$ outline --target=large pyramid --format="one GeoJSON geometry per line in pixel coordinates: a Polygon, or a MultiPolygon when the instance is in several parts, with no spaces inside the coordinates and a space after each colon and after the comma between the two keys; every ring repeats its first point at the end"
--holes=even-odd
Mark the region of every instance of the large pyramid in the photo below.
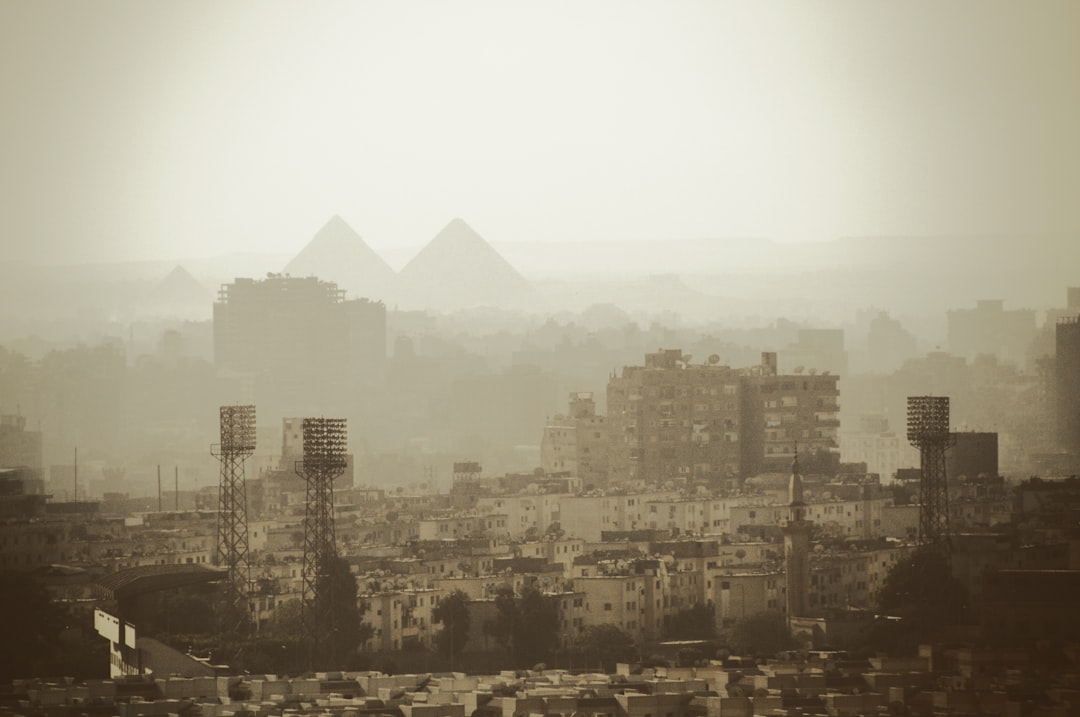
{"type": "Polygon", "coordinates": [[[455,218],[434,237],[399,273],[400,303],[405,307],[449,311],[481,307],[525,309],[536,307],[541,299],[536,289],[487,242],[460,218],[455,218]]]}
{"type": "Polygon", "coordinates": [[[284,268],[285,273],[295,276],[316,276],[321,279],[335,282],[348,292],[349,298],[362,297],[391,303],[396,295],[396,276],[392,268],[364,242],[362,238],[338,215],[334,215],[316,234],[313,238],[284,268]]]}

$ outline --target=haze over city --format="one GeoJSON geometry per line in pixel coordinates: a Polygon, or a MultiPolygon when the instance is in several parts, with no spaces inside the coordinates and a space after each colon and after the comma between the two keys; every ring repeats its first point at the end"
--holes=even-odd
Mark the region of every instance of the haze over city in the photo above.
{"type": "Polygon", "coordinates": [[[4,3],[0,40],[5,121],[2,205],[6,258],[56,263],[185,258],[242,252],[289,254],[328,217],[339,213],[377,249],[418,248],[452,217],[463,216],[494,242],[761,237],[785,242],[868,236],[1075,234],[1080,167],[1077,7],[1066,1],[1025,6],[995,2],[873,4],[647,3],[319,3],[143,4],[112,1],[74,8],[61,3],[4,3]]]}
{"type": "Polygon", "coordinates": [[[0,8],[0,613],[7,617],[0,659],[0,715],[364,715],[368,717],[1072,717],[1080,678],[1080,72],[1080,5],[1067,2],[550,2],[8,2],[0,8]]]}

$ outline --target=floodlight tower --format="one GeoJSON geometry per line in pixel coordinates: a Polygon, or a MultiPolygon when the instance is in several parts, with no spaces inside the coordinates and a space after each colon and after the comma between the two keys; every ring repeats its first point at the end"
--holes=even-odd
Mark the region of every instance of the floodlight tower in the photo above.
{"type": "Polygon", "coordinates": [[[229,609],[222,615],[223,629],[230,632],[245,628],[249,610],[248,600],[251,592],[245,472],[243,463],[255,450],[255,405],[232,405],[220,407],[220,443],[211,446],[211,453],[219,459],[221,466],[216,546],[214,563],[227,569],[229,609]]]}
{"type": "Polygon", "coordinates": [[[950,444],[949,419],[949,397],[916,396],[908,398],[908,412],[907,435],[909,442],[920,450],[921,475],[919,493],[920,506],[919,517],[919,541],[921,545],[929,546],[939,549],[947,556],[950,549],[949,511],[945,453],[950,444]]]}
{"type": "Polygon", "coordinates": [[[330,639],[335,630],[335,612],[333,608],[333,591],[325,589],[329,563],[337,556],[334,526],[333,480],[346,469],[346,419],[322,418],[304,418],[303,423],[303,460],[296,463],[296,473],[306,481],[306,505],[304,527],[303,584],[302,589],[301,619],[303,632],[310,645],[332,651],[333,643],[330,639]]]}

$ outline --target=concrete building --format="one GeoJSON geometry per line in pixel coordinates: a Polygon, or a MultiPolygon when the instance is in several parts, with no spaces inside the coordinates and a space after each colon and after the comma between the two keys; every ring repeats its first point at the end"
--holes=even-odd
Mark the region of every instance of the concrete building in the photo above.
{"type": "Polygon", "coordinates": [[[479,515],[499,514],[506,517],[506,525],[494,527],[504,528],[511,539],[535,539],[544,533],[553,522],[557,522],[559,518],[561,499],[568,496],[560,494],[524,494],[522,495],[502,495],[477,499],[475,509],[479,515]]]}
{"type": "Polygon", "coordinates": [[[584,540],[569,538],[571,539],[546,540],[522,543],[515,546],[515,551],[522,557],[544,558],[549,563],[561,565],[567,575],[571,571],[574,559],[583,553],[584,540]]]}
{"type": "Polygon", "coordinates": [[[732,368],[709,363],[694,364],[678,348],[645,355],[645,366],[624,367],[621,376],[613,376],[608,383],[608,423],[611,445],[610,472],[613,481],[642,480],[655,483],[677,478],[696,477],[718,479],[737,476],[740,468],[741,384],[739,373],[732,368]]]}
{"type": "Polygon", "coordinates": [[[560,500],[559,518],[560,526],[567,536],[580,538],[588,542],[599,542],[605,532],[631,531],[646,529],[654,522],[652,507],[661,501],[672,499],[675,495],[673,491],[657,491],[653,490],[627,494],[563,496],[560,500]]]}
{"type": "MultiPolygon", "coordinates": [[[[823,533],[831,537],[866,539],[884,537],[905,537],[906,533],[896,534],[890,532],[890,525],[884,518],[893,501],[891,496],[875,491],[872,486],[860,486],[867,491],[864,496],[849,500],[815,500],[804,504],[803,515],[808,520],[812,520],[823,533]]],[[[780,503],[746,502],[740,505],[732,505],[729,511],[731,531],[751,533],[783,524],[790,514],[789,508],[780,503]]]]}
{"type": "Polygon", "coordinates": [[[627,632],[637,641],[658,639],[662,628],[664,611],[663,594],[664,578],[656,574],[656,561],[648,561],[654,564],[651,569],[644,569],[639,572],[629,569],[616,571],[612,574],[594,575],[574,579],[574,590],[585,595],[585,606],[584,623],[585,627],[596,625],[613,625],[627,632]]]}
{"type": "Polygon", "coordinates": [[[271,273],[265,280],[241,278],[222,286],[214,310],[214,363],[219,373],[249,375],[254,391],[250,401],[285,414],[307,413],[344,405],[355,391],[382,382],[386,358],[386,306],[366,299],[345,300],[345,292],[335,284],[312,277],[300,278],[271,273]]]}
{"type": "MultiPolygon", "coordinates": [[[[1059,319],[1056,326],[1055,399],[1057,410],[1057,440],[1059,448],[1070,454],[1075,460],[1080,454],[1080,315],[1059,319]]],[[[1070,302],[1073,294],[1070,289],[1070,302]]]]}
{"type": "Polygon", "coordinates": [[[65,564],[75,558],[75,547],[71,541],[72,523],[64,520],[32,521],[21,520],[16,522],[5,522],[0,525],[0,572],[14,571],[27,572],[39,569],[52,564],[65,564]]]}
{"type": "Polygon", "coordinates": [[[1003,360],[1023,365],[1026,352],[1037,333],[1035,311],[1027,309],[1004,310],[1004,300],[977,300],[975,309],[955,309],[947,312],[947,340],[949,352],[971,360],[980,355],[991,355],[1003,360]]]}
{"type": "Polygon", "coordinates": [[[994,432],[954,432],[950,434],[952,444],[946,452],[946,475],[950,481],[963,477],[972,479],[982,476],[995,479],[999,476],[998,455],[998,434],[994,432]]]}
{"type": "Polygon", "coordinates": [[[888,420],[882,416],[865,415],[860,417],[858,427],[852,431],[844,431],[839,434],[840,457],[843,462],[852,463],[866,463],[868,473],[877,474],[883,482],[888,483],[894,479],[898,468],[919,467],[920,456],[918,450],[911,445],[904,434],[890,430],[888,420]]]}
{"type": "MultiPolygon", "coordinates": [[[[2,415],[0,419],[0,468],[26,468],[34,473],[33,478],[40,482],[42,478],[42,435],[40,431],[26,431],[26,417],[19,415],[2,415]]],[[[26,486],[26,492],[35,492],[34,486],[26,486]]]]}
{"type": "Polygon", "coordinates": [[[907,545],[858,550],[835,550],[811,553],[809,583],[807,587],[807,615],[820,615],[831,609],[874,609],[877,597],[891,568],[911,550],[907,545]]]}
{"type": "Polygon", "coordinates": [[[741,450],[741,475],[748,476],[763,472],[785,470],[796,454],[797,446],[810,457],[818,453],[833,454],[838,450],[839,418],[839,403],[838,376],[827,373],[819,374],[814,373],[779,375],[776,371],[776,354],[764,353],[761,367],[749,372],[743,380],[742,424],[744,428],[741,450]]]}
{"type": "Polygon", "coordinates": [[[787,465],[800,442],[807,451],[835,452],[839,425],[837,376],[816,373],[779,375],[775,353],[763,354],[762,366],[737,370],[711,362],[696,364],[679,350],[664,350],[646,355],[644,366],[624,367],[621,376],[613,376],[608,383],[608,434],[610,442],[610,479],[615,482],[639,480],[655,483],[678,478],[702,478],[718,483],[787,465]]]}
{"type": "Polygon", "coordinates": [[[418,521],[418,538],[422,541],[431,541],[459,539],[483,536],[509,538],[508,517],[505,513],[496,514],[490,513],[483,515],[454,515],[426,518],[418,521]]]}
{"type": "Polygon", "coordinates": [[[786,575],[782,572],[767,570],[739,570],[714,577],[711,582],[712,586],[712,601],[715,611],[717,631],[729,630],[738,621],[766,611],[785,613],[787,609],[786,600],[786,575]]]}
{"type": "Polygon", "coordinates": [[[838,375],[846,375],[848,371],[848,360],[844,342],[844,329],[799,329],[796,341],[785,348],[781,355],[783,360],[780,371],[784,373],[801,373],[813,369],[819,372],[828,372],[838,375]]]}
{"type": "Polygon", "coordinates": [[[904,361],[917,354],[917,342],[915,336],[897,320],[890,317],[886,312],[882,312],[869,322],[867,341],[866,370],[870,373],[889,374],[901,367],[904,361]]]}
{"type": "Polygon", "coordinates": [[[360,596],[369,608],[362,616],[363,622],[372,628],[372,636],[363,646],[365,651],[376,650],[396,650],[402,648],[402,625],[406,619],[406,611],[408,600],[400,590],[375,594],[369,594],[360,596]]]}
{"type": "Polygon", "coordinates": [[[546,474],[568,473],[579,478],[586,484],[603,484],[608,478],[608,439],[605,415],[597,414],[592,392],[576,392],[570,394],[568,414],[559,414],[551,418],[545,426],[541,444],[541,466],[546,474]]]}

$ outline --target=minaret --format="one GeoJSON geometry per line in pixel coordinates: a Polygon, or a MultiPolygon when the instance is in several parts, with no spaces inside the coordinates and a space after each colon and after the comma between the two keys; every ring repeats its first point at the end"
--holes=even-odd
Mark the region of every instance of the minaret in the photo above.
{"type": "Polygon", "coordinates": [[[789,518],[783,529],[785,550],[786,594],[786,606],[789,625],[792,618],[806,615],[810,570],[809,556],[812,522],[805,519],[806,508],[796,446],[796,453],[792,465],[792,473],[789,485],[789,518]]]}

